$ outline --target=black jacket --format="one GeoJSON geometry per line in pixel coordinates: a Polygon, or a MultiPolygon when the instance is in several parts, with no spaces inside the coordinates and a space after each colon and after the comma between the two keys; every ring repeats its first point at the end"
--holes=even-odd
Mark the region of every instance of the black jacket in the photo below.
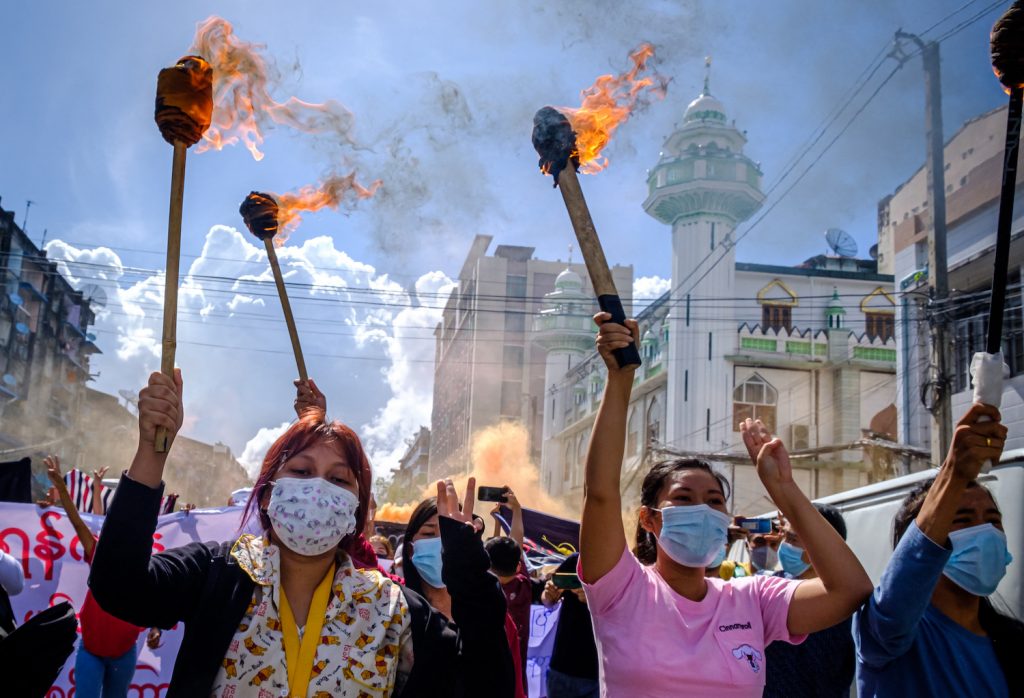
{"type": "MultiPolygon", "coordinates": [[[[108,510],[91,568],[89,585],[98,603],[111,614],[135,625],[168,629],[183,621],[184,633],[166,698],[190,698],[209,695],[221,662],[254,593],[255,584],[230,555],[232,543],[194,543],[152,555],[152,544],[163,487],[153,489],[123,476],[108,510]]],[[[465,696],[485,685],[496,698],[514,694],[514,670],[504,631],[505,599],[497,580],[489,572],[486,552],[470,527],[442,517],[440,526],[444,549],[444,579],[452,597],[453,624],[416,593],[403,588],[410,612],[414,660],[413,668],[401,693],[402,697],[465,696]]]]}

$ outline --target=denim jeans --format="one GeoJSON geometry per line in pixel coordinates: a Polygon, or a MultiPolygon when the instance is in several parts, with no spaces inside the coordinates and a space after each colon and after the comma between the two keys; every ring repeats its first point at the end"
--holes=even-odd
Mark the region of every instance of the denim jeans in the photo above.
{"type": "Polygon", "coordinates": [[[131,681],[135,672],[137,655],[137,650],[134,646],[122,656],[114,658],[105,658],[94,655],[80,645],[77,654],[75,664],[75,698],[126,698],[131,681]]]}
{"type": "Polygon", "coordinates": [[[549,668],[546,676],[547,698],[600,698],[599,682],[595,680],[574,677],[549,668]]]}

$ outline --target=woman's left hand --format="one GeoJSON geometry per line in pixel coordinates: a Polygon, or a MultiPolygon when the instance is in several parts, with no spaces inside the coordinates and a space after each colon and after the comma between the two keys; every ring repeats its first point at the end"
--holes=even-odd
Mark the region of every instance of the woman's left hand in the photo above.
{"type": "Polygon", "coordinates": [[[750,456],[756,467],[758,475],[766,488],[793,482],[792,467],[788,453],[782,441],[777,438],[773,438],[770,432],[761,420],[746,419],[740,425],[743,440],[750,456]]]}
{"type": "Polygon", "coordinates": [[[437,481],[437,500],[438,514],[461,522],[468,525],[474,525],[473,518],[473,511],[475,503],[475,497],[476,481],[474,477],[470,477],[467,482],[466,491],[460,509],[460,501],[455,487],[451,479],[437,481]]]}

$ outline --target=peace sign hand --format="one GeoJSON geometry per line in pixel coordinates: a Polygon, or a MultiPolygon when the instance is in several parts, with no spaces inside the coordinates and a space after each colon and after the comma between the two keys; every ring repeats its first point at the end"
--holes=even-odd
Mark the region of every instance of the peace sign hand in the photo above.
{"type": "Polygon", "coordinates": [[[469,525],[474,525],[473,516],[473,511],[475,503],[475,497],[476,481],[474,477],[469,477],[461,508],[457,491],[451,479],[437,481],[437,503],[439,516],[444,516],[469,525]]]}

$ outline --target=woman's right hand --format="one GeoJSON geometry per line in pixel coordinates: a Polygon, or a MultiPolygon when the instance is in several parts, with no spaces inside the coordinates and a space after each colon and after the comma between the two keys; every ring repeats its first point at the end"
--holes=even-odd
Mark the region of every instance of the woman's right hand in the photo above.
{"type": "Polygon", "coordinates": [[[967,481],[975,480],[986,461],[998,463],[1004,447],[1008,429],[1000,423],[1001,416],[999,410],[993,406],[975,403],[957,424],[944,466],[950,468],[957,477],[967,481]]]}
{"type": "Polygon", "coordinates": [[[312,378],[305,381],[298,379],[293,382],[297,391],[293,406],[300,419],[307,410],[314,409],[326,412],[327,403],[326,397],[320,390],[312,378]]]}
{"type": "Polygon", "coordinates": [[[138,404],[139,416],[140,448],[147,446],[152,452],[158,426],[168,430],[168,442],[172,443],[183,422],[184,413],[182,399],[182,390],[183,384],[180,369],[175,368],[173,378],[156,371],[150,375],[147,387],[140,391],[138,404]]]}
{"type": "Polygon", "coordinates": [[[631,375],[636,369],[637,365],[631,365],[621,369],[614,355],[614,350],[623,349],[636,342],[639,335],[639,327],[636,320],[626,319],[624,325],[610,322],[612,315],[601,311],[592,317],[599,328],[596,343],[598,351],[606,366],[610,375],[616,374],[631,375]]]}

